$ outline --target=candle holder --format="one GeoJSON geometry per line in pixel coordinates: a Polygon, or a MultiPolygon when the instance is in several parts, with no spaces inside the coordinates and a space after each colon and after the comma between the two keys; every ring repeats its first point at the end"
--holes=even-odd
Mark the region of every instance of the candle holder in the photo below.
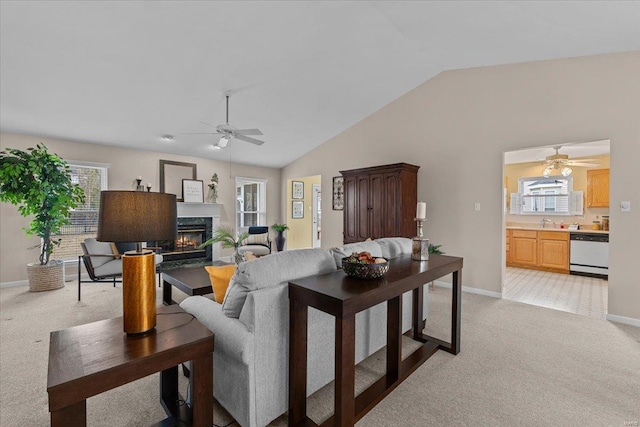
{"type": "Polygon", "coordinates": [[[429,239],[424,238],[423,231],[423,224],[426,220],[426,218],[414,218],[417,224],[417,236],[412,239],[412,260],[421,261],[427,261],[429,258],[429,239]]]}
{"type": "Polygon", "coordinates": [[[150,191],[152,187],[150,186],[145,187],[147,188],[147,192],[151,192],[150,191]]]}

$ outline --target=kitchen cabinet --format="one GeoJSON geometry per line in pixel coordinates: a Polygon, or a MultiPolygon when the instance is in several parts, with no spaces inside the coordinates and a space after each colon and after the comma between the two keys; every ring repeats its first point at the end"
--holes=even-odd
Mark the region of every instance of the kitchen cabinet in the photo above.
{"type": "Polygon", "coordinates": [[[538,266],[547,268],[560,270],[568,273],[569,269],[569,233],[565,232],[550,232],[538,231],[538,266]]]}
{"type": "Polygon", "coordinates": [[[509,235],[509,241],[507,244],[507,266],[535,269],[563,273],[569,273],[569,233],[564,231],[549,231],[519,230],[513,229],[509,235]]]}
{"type": "Polygon", "coordinates": [[[609,193],[610,169],[587,169],[587,207],[591,208],[600,207],[609,207],[609,193]]]}
{"type": "Polygon", "coordinates": [[[512,232],[511,230],[506,230],[506,262],[507,264],[511,263],[510,244],[512,232]]]}
{"type": "Polygon", "coordinates": [[[512,230],[511,247],[511,263],[523,266],[536,266],[537,262],[537,231],[521,230],[512,230]]]}
{"type": "Polygon", "coordinates": [[[343,243],[359,242],[370,238],[374,239],[384,237],[412,237],[416,235],[416,224],[414,220],[417,201],[417,174],[419,167],[405,163],[400,163],[350,170],[340,171],[344,179],[343,243]]]}

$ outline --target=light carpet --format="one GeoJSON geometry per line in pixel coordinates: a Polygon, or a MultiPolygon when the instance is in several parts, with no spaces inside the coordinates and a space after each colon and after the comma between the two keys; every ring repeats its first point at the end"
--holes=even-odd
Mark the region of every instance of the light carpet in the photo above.
{"type": "MultiPolygon", "coordinates": [[[[640,420],[640,328],[514,302],[464,293],[462,305],[461,353],[456,356],[439,351],[361,420],[357,426],[613,426],[637,425],[640,420]]],[[[70,281],[64,289],[41,293],[29,293],[26,287],[0,288],[0,426],[48,426],[49,422],[46,388],[49,332],[122,314],[121,286],[114,288],[109,284],[83,284],[83,302],[77,302],[77,285],[70,281]]],[[[158,374],[88,399],[87,404],[88,426],[146,426],[163,419],[164,413],[158,402],[158,374]]],[[[437,287],[432,292],[426,333],[446,339],[449,332],[450,290],[437,287]]],[[[381,375],[384,368],[384,352],[380,351],[364,361],[357,369],[357,389],[361,389],[381,375]]],[[[317,422],[331,415],[333,394],[329,385],[308,399],[308,414],[317,422]]],[[[216,404],[214,410],[214,423],[224,426],[233,420],[216,404]]],[[[286,416],[273,421],[272,426],[286,426],[286,416]]],[[[415,344],[407,339],[404,347],[408,352],[415,344]]],[[[174,290],[175,299],[180,300],[185,296],[174,290]]],[[[181,378],[182,393],[186,390],[186,379],[181,378]]]]}

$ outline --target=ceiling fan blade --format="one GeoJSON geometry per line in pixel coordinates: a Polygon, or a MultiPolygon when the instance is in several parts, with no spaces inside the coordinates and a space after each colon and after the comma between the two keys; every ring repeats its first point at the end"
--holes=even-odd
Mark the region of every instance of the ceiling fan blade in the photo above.
{"type": "Polygon", "coordinates": [[[251,143],[259,146],[265,143],[263,142],[265,141],[257,140],[257,139],[242,135],[238,134],[236,134],[235,137],[236,139],[251,143]]]}
{"type": "Polygon", "coordinates": [[[586,163],[570,161],[567,164],[570,166],[589,167],[598,167],[599,165],[600,164],[590,163],[586,163]]]}
{"type": "Polygon", "coordinates": [[[216,126],[202,121],[198,122],[200,123],[214,128],[216,128],[216,126]]]}
{"type": "Polygon", "coordinates": [[[258,129],[238,129],[240,130],[236,130],[235,133],[242,135],[263,135],[263,133],[258,129]]]}

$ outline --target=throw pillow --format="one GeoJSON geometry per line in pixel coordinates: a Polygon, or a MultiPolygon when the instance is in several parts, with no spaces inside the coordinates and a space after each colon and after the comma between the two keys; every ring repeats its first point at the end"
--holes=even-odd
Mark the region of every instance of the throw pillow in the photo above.
{"type": "Polygon", "coordinates": [[[209,275],[213,290],[216,302],[222,304],[231,278],[234,274],[236,269],[236,265],[227,265],[223,266],[204,266],[209,275]]]}

